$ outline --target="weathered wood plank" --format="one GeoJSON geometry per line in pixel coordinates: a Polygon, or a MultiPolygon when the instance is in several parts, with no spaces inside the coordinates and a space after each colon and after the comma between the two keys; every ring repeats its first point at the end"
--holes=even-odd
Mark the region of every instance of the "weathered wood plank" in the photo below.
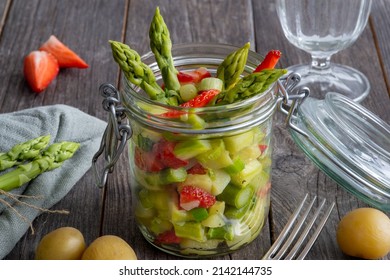
{"type": "MultiPolygon", "coordinates": [[[[0,44],[0,77],[2,81],[0,89],[0,112],[7,112],[35,106],[61,103],[76,107],[85,112],[104,119],[108,118],[100,105],[102,100],[98,92],[99,85],[104,82],[116,83],[118,71],[111,58],[111,51],[108,44],[109,39],[121,40],[124,10],[126,2],[121,0],[111,1],[58,1],[44,0],[26,1],[14,0],[12,6],[5,26],[0,44]],[[37,48],[54,33],[58,38],[74,50],[89,63],[90,67],[84,70],[76,69],[61,70],[59,75],[46,91],[38,95],[33,94],[25,83],[22,73],[23,56],[37,48]]],[[[35,220],[34,225],[36,233],[32,235],[28,231],[7,258],[12,259],[34,259],[34,250],[43,235],[60,226],[74,226],[82,231],[88,244],[100,234],[100,219],[102,191],[96,187],[92,171],[89,171],[74,187],[67,196],[56,205],[53,209],[66,209],[70,211],[70,215],[43,214],[35,220]]]]}
{"type": "Polygon", "coordinates": [[[1,0],[0,3],[0,39],[1,37],[2,32],[7,16],[8,16],[8,12],[10,8],[12,0],[1,0]]]}
{"type": "MultiPolygon", "coordinates": [[[[388,39],[390,38],[390,32],[389,28],[383,28],[390,25],[389,12],[390,14],[390,2],[385,0],[381,0],[377,1],[372,1],[371,19],[370,23],[374,31],[373,34],[376,41],[378,45],[376,46],[380,49],[378,51],[380,55],[381,61],[384,72],[384,78],[387,84],[387,91],[390,97],[390,47],[388,43],[388,39]]],[[[387,99],[387,100],[389,104],[389,99],[387,99]]]]}

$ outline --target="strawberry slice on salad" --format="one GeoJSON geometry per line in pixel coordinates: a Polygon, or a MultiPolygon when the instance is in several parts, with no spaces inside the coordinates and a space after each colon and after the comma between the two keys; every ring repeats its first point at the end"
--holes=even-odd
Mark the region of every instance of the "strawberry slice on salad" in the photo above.
{"type": "Polygon", "coordinates": [[[51,35],[47,41],[39,48],[39,50],[48,52],[52,54],[57,58],[60,68],[89,68],[88,64],[73,51],[65,45],[55,36],[51,35]]]}
{"type": "Polygon", "coordinates": [[[211,207],[216,201],[216,197],[203,189],[198,187],[190,186],[184,186],[179,193],[180,198],[179,203],[180,207],[188,211],[190,210],[198,207],[207,208],[211,207]]]}
{"type": "Polygon", "coordinates": [[[196,70],[183,72],[179,71],[177,75],[178,79],[181,84],[192,83],[197,83],[199,82],[203,79],[209,77],[211,77],[211,73],[205,68],[203,67],[201,67],[197,69],[196,70]]]}
{"type": "Polygon", "coordinates": [[[46,89],[49,84],[55,79],[59,71],[59,67],[57,59],[51,54],[47,52],[43,51],[31,51],[24,59],[24,66],[23,70],[26,81],[34,92],[39,93],[46,89]]]}

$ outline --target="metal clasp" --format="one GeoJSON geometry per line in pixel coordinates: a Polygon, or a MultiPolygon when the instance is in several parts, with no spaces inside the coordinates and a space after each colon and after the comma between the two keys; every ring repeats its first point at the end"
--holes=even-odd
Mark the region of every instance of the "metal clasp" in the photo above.
{"type": "Polygon", "coordinates": [[[114,166],[125,147],[127,141],[132,135],[132,130],[130,125],[128,124],[126,116],[126,109],[121,106],[120,95],[117,89],[112,84],[104,83],[99,88],[99,92],[104,98],[102,105],[105,111],[109,112],[109,116],[106,129],[103,135],[99,149],[93,157],[92,162],[95,178],[99,187],[104,187],[107,181],[108,173],[112,172],[114,166]],[[97,163],[98,158],[104,153],[104,164],[102,174],[100,175],[98,170],[97,163]]]}
{"type": "Polygon", "coordinates": [[[297,118],[296,113],[300,105],[301,105],[305,98],[309,96],[310,92],[309,88],[305,87],[297,88],[296,87],[299,83],[302,77],[297,73],[292,72],[285,78],[283,78],[278,81],[279,93],[281,97],[279,101],[279,110],[287,116],[286,121],[286,126],[294,130],[304,136],[308,138],[308,134],[295,125],[293,121],[297,118]]]}

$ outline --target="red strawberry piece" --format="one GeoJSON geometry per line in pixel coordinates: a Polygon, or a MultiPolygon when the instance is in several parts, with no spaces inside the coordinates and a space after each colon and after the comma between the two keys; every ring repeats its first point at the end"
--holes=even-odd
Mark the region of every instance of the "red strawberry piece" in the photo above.
{"type": "Polygon", "coordinates": [[[144,171],[151,172],[156,172],[160,171],[165,168],[164,167],[163,163],[157,159],[153,153],[154,152],[148,152],[144,151],[137,147],[136,146],[135,151],[134,158],[135,164],[138,168],[144,171]]]}
{"type": "Polygon", "coordinates": [[[158,235],[155,240],[155,243],[160,244],[178,244],[181,242],[181,238],[176,236],[174,230],[169,230],[158,235]]]}
{"type": "Polygon", "coordinates": [[[180,201],[179,203],[181,208],[186,210],[188,211],[190,210],[198,207],[207,208],[211,207],[216,201],[216,197],[203,189],[197,187],[189,186],[184,186],[181,190],[179,194],[180,194],[180,201]]]}
{"type": "Polygon", "coordinates": [[[176,157],[173,151],[176,144],[176,143],[168,141],[164,139],[161,139],[160,141],[156,143],[153,147],[153,152],[155,153],[156,157],[157,160],[167,167],[173,168],[175,169],[186,166],[189,162],[187,160],[183,160],[176,157]]]}
{"type": "Polygon", "coordinates": [[[89,68],[88,64],[82,59],[73,51],[66,46],[53,35],[49,36],[51,37],[38,49],[41,50],[46,51],[52,54],[57,58],[60,68],[89,68]]]}
{"type": "Polygon", "coordinates": [[[203,67],[201,67],[197,69],[192,71],[183,72],[179,72],[177,75],[178,79],[181,84],[192,83],[197,83],[201,81],[203,79],[207,77],[211,77],[211,75],[209,71],[205,68],[203,67]]]}
{"type": "Polygon", "coordinates": [[[24,75],[27,82],[31,88],[34,92],[39,93],[46,89],[47,87],[57,75],[59,71],[59,67],[58,62],[54,56],[47,52],[43,51],[33,51],[27,55],[24,60],[24,75]]]}
{"type": "Polygon", "coordinates": [[[207,174],[207,169],[206,169],[199,163],[197,163],[189,169],[187,171],[188,174],[198,174],[203,175],[207,174]]]}

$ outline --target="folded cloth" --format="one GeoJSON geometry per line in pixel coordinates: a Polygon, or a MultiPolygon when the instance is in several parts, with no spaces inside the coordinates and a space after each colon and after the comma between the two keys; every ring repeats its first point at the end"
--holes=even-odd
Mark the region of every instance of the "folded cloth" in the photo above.
{"type": "MultiPolygon", "coordinates": [[[[37,207],[48,209],[62,199],[71,189],[78,180],[90,169],[93,155],[98,150],[106,123],[75,108],[64,105],[54,105],[33,108],[11,113],[0,114],[0,152],[6,152],[16,144],[24,142],[37,137],[50,134],[51,138],[49,145],[55,142],[66,141],[77,142],[81,144],[73,157],[65,161],[61,167],[41,174],[37,178],[10,193],[28,196],[41,196],[41,199],[35,199],[19,197],[19,201],[24,201],[37,207]]],[[[0,202],[0,259],[4,258],[12,249],[29,228],[29,224],[42,212],[7,198],[0,194],[0,198],[10,203],[14,209],[0,202]],[[15,211],[27,218],[25,222],[15,211]]],[[[0,174],[8,171],[4,170],[0,174]]]]}

